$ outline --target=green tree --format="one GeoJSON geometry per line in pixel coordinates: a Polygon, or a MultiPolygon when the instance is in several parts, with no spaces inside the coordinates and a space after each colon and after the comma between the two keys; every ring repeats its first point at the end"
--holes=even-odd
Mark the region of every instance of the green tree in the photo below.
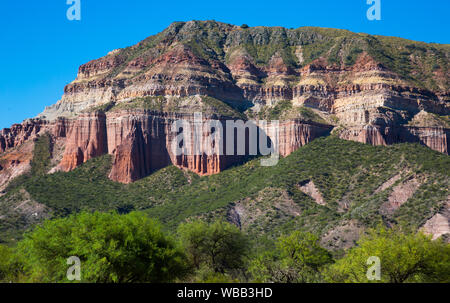
{"type": "Polygon", "coordinates": [[[325,265],[333,262],[331,254],[325,249],[320,246],[318,237],[312,234],[296,231],[291,234],[286,236],[282,236],[278,239],[276,252],[266,252],[253,259],[249,267],[249,271],[256,281],[263,282],[294,283],[321,282],[321,272],[325,265]]]}
{"type": "Polygon", "coordinates": [[[248,269],[249,274],[253,277],[253,282],[262,283],[267,283],[271,282],[276,283],[288,283],[296,281],[297,274],[294,268],[288,266],[280,256],[278,251],[274,252],[272,251],[268,251],[257,255],[252,258],[251,259],[248,269]]]}
{"type": "Polygon", "coordinates": [[[186,271],[186,262],[184,254],[177,248],[173,241],[166,237],[158,224],[139,213],[131,213],[127,215],[121,215],[114,213],[97,213],[82,213],[61,219],[47,221],[29,233],[25,237],[18,245],[18,251],[31,281],[36,282],[67,282],[66,274],[69,267],[66,262],[70,256],[77,256],[81,261],[81,276],[82,282],[117,282],[121,283],[146,282],[169,282],[182,277],[186,271]]]}
{"type": "Polygon", "coordinates": [[[368,268],[367,261],[369,257],[374,256],[380,258],[381,274],[381,280],[375,280],[372,282],[388,282],[392,283],[413,282],[450,282],[450,245],[445,243],[441,240],[432,241],[431,237],[427,236],[422,233],[414,233],[404,232],[397,228],[393,229],[379,228],[370,231],[358,241],[357,246],[349,250],[347,255],[338,261],[330,267],[326,274],[326,280],[330,282],[370,282],[366,275],[368,268]]]}
{"type": "Polygon", "coordinates": [[[237,277],[233,277],[233,272],[232,274],[228,273],[222,273],[213,271],[209,266],[205,265],[204,265],[199,268],[199,269],[195,271],[195,275],[193,275],[189,281],[189,282],[194,283],[238,283],[240,282],[238,278],[237,277]]]}
{"type": "Polygon", "coordinates": [[[14,254],[12,249],[4,245],[0,245],[0,282],[6,282],[15,281],[16,279],[16,268],[14,260],[14,254]]]}
{"type": "Polygon", "coordinates": [[[236,226],[225,222],[218,221],[209,225],[201,221],[193,221],[195,222],[181,224],[178,229],[178,234],[190,262],[198,269],[203,265],[207,266],[216,273],[223,273],[242,268],[248,251],[248,240],[236,226]]]}
{"type": "Polygon", "coordinates": [[[318,237],[310,233],[305,233],[298,231],[296,231],[289,235],[280,237],[278,244],[282,257],[284,257],[284,262],[290,267],[296,270],[297,274],[297,282],[305,283],[306,282],[319,282],[321,269],[326,265],[333,262],[330,252],[320,246],[318,237]]]}

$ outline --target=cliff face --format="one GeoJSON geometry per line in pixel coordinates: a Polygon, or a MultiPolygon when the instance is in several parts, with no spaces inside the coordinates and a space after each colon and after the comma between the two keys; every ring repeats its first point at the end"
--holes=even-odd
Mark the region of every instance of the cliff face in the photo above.
{"type": "Polygon", "coordinates": [[[45,121],[38,120],[38,121],[29,120],[21,124],[14,124],[10,129],[4,129],[0,131],[0,154],[10,149],[17,147],[21,145],[25,142],[32,138],[41,130],[42,126],[46,124],[45,121]]]}
{"type": "MultiPolygon", "coordinates": [[[[182,139],[182,145],[187,147],[186,151],[178,155],[174,153],[172,143],[177,141],[178,132],[172,129],[175,121],[184,120],[183,128],[190,127],[193,131],[197,122],[193,114],[158,113],[150,111],[121,111],[107,114],[100,112],[82,114],[74,120],[63,119],[50,123],[38,119],[21,126],[14,126],[18,137],[8,141],[21,143],[24,138],[34,138],[45,133],[50,134],[54,140],[64,140],[65,149],[62,159],[57,168],[66,171],[72,170],[90,159],[109,153],[113,156],[113,165],[109,176],[112,180],[124,183],[129,183],[147,176],[154,171],[172,164],[192,171],[200,175],[209,175],[217,173],[243,160],[245,156],[249,154],[249,132],[245,137],[245,155],[239,155],[236,148],[232,154],[227,154],[227,130],[226,123],[230,119],[210,117],[205,117],[200,121],[203,126],[200,138],[204,147],[203,151],[199,153],[195,151],[194,132],[182,139]],[[206,139],[213,138],[211,129],[206,127],[210,121],[220,124],[223,131],[216,141],[206,139]],[[219,145],[219,137],[224,144],[219,145]]],[[[330,126],[299,121],[287,121],[279,125],[279,149],[280,155],[285,156],[318,137],[328,134],[332,130],[330,126]]],[[[11,150],[15,146],[11,143],[7,150],[11,150]]],[[[236,144],[236,138],[232,144],[236,144]]]]}
{"type": "MultiPolygon", "coordinates": [[[[114,162],[109,178],[124,183],[132,182],[172,163],[202,175],[217,173],[242,160],[240,156],[201,154],[195,155],[173,155],[170,144],[177,135],[169,129],[175,120],[182,118],[194,125],[194,112],[204,112],[206,120],[219,120],[223,125],[229,114],[243,118],[268,111],[281,112],[279,105],[288,100],[292,106],[292,112],[307,107],[323,118],[319,123],[303,116],[290,116],[279,123],[279,151],[283,157],[317,137],[328,134],[334,126],[340,128],[340,138],[376,145],[385,145],[400,142],[418,142],[440,152],[448,154],[450,99],[448,61],[450,50],[446,45],[430,45],[403,40],[350,33],[346,31],[305,28],[292,30],[260,27],[245,29],[232,25],[211,21],[175,22],[162,32],[128,48],[116,50],[103,57],[80,66],[77,78],[65,87],[63,97],[54,105],[45,109],[38,119],[27,121],[0,132],[0,155],[20,146],[45,131],[64,144],[65,150],[57,169],[69,171],[90,159],[108,153],[113,155],[114,162]],[[388,58],[379,50],[391,53],[388,58]]],[[[7,165],[0,163],[0,175],[7,165]]]]}
{"type": "MultiPolygon", "coordinates": [[[[91,131],[81,132],[81,137],[77,125],[67,141],[73,148],[67,150],[61,165],[66,171],[73,168],[66,166],[66,158],[73,159],[73,150],[77,150],[81,158],[75,158],[85,161],[95,156],[99,150],[90,146],[105,146],[103,153],[108,152],[113,155],[113,165],[110,175],[111,180],[127,183],[132,182],[148,175],[156,170],[172,164],[192,171],[200,175],[208,175],[217,173],[242,160],[243,156],[226,153],[226,119],[216,120],[206,117],[202,119],[201,123],[206,125],[209,121],[218,121],[221,125],[223,132],[220,137],[224,144],[207,144],[206,139],[211,135],[211,131],[205,128],[201,132],[201,138],[204,149],[202,153],[195,152],[194,134],[188,135],[182,144],[186,144],[188,152],[184,152],[178,155],[174,153],[172,145],[176,140],[177,133],[172,128],[175,121],[180,120],[186,121],[185,127],[189,126],[194,131],[196,121],[193,114],[162,114],[150,112],[122,112],[105,115],[91,115],[88,123],[84,115],[81,121],[74,124],[86,123],[97,128],[97,136],[92,136],[91,131]],[[98,136],[99,132],[104,136],[98,136]]],[[[288,154],[317,137],[324,135],[331,129],[324,125],[313,125],[292,121],[281,125],[280,130],[280,154],[284,156],[288,154]]],[[[247,147],[249,138],[247,133],[246,140],[247,147]]],[[[68,163],[75,163],[73,160],[68,163]]]]}
{"type": "MultiPolygon", "coordinates": [[[[196,124],[195,116],[191,114],[180,114],[128,113],[122,112],[108,115],[106,122],[107,126],[108,150],[114,157],[113,168],[110,175],[111,180],[128,183],[144,177],[156,170],[171,164],[187,169],[201,175],[209,175],[217,173],[243,160],[249,154],[249,132],[245,136],[245,150],[244,155],[238,154],[236,136],[234,142],[227,142],[228,137],[226,124],[229,120],[224,118],[216,120],[206,116],[200,121],[204,128],[200,131],[199,144],[195,144],[194,132],[182,139],[182,144],[188,150],[178,155],[173,152],[173,143],[178,142],[176,137],[178,133],[172,130],[175,121],[182,120],[186,122],[182,128],[188,127],[194,131],[196,124]],[[209,122],[214,122],[215,127],[219,127],[223,130],[215,137],[207,126],[209,122]],[[234,152],[230,154],[226,151],[229,144],[234,146],[234,152]],[[200,152],[196,152],[195,148],[200,145],[204,149],[200,152]]],[[[328,134],[332,130],[330,126],[313,123],[308,124],[300,121],[288,121],[279,125],[279,154],[285,156],[318,137],[328,134]]]]}
{"type": "MultiPolygon", "coordinates": [[[[66,86],[64,95],[58,103],[46,109],[42,116],[52,119],[58,116],[69,116],[89,107],[110,102],[145,96],[176,96],[209,95],[225,101],[249,101],[256,105],[272,104],[280,100],[293,100],[297,103],[319,108],[323,110],[339,112],[343,104],[334,104],[336,99],[345,99],[360,93],[384,89],[397,94],[407,91],[416,104],[419,98],[423,106],[442,112],[442,105],[448,112],[449,89],[447,60],[450,51],[446,46],[432,47],[422,43],[407,44],[402,40],[391,42],[386,39],[360,35],[344,31],[328,31],[317,28],[301,28],[294,30],[261,27],[245,29],[235,26],[212,21],[175,22],[164,31],[133,46],[111,52],[105,57],[91,61],[81,66],[76,80],[66,86]],[[400,58],[390,58],[380,56],[379,49],[398,50],[400,58]],[[440,62],[441,66],[430,73],[428,67],[429,62],[440,62]],[[408,75],[399,74],[407,69],[412,70],[408,75]],[[336,55],[330,50],[340,50],[336,55]],[[404,80],[408,76],[413,82],[404,80]],[[421,52],[414,49],[427,50],[421,52]]],[[[398,105],[405,96],[399,96],[394,103],[398,105]]]]}
{"type": "Polygon", "coordinates": [[[331,131],[332,127],[328,125],[324,125],[315,123],[306,123],[302,121],[296,120],[292,120],[285,122],[281,122],[279,126],[279,151],[280,155],[284,157],[287,156],[299,148],[307,144],[316,138],[328,135],[331,131]]]}
{"type": "Polygon", "coordinates": [[[449,153],[449,146],[448,139],[450,134],[450,130],[442,127],[415,127],[405,126],[383,127],[371,125],[366,125],[361,128],[357,127],[348,129],[340,134],[341,138],[374,145],[386,145],[396,143],[406,142],[423,144],[434,150],[447,154],[449,153]]]}
{"type": "Polygon", "coordinates": [[[419,142],[429,147],[434,150],[438,151],[442,153],[449,154],[450,149],[449,148],[450,129],[439,127],[406,127],[407,131],[411,134],[413,138],[417,138],[418,142],[419,142]]]}
{"type": "Polygon", "coordinates": [[[92,114],[82,114],[72,125],[67,133],[67,137],[65,153],[60,166],[65,171],[69,171],[90,159],[107,153],[106,123],[106,116],[102,113],[96,113],[92,114]]]}

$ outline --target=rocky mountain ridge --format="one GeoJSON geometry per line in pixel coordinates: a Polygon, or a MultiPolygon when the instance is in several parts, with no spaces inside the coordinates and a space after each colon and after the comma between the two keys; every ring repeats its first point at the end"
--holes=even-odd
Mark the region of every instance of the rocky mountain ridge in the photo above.
{"type": "Polygon", "coordinates": [[[231,156],[173,156],[167,146],[174,135],[169,129],[171,122],[181,117],[192,122],[193,112],[203,112],[206,119],[252,119],[266,112],[271,112],[274,119],[282,118],[280,130],[280,152],[284,157],[313,139],[334,132],[341,138],[376,145],[385,145],[402,142],[419,142],[437,151],[448,154],[450,99],[449,68],[450,46],[421,43],[402,39],[358,34],[342,30],[311,28],[290,29],[261,27],[245,28],[213,21],[174,22],[164,31],[133,46],[113,51],[106,56],[80,66],[77,78],[65,88],[63,98],[37,117],[0,132],[0,173],[3,187],[20,171],[25,171],[32,157],[15,158],[14,151],[44,133],[49,133],[60,148],[53,171],[60,170],[69,171],[90,159],[105,154],[113,154],[113,164],[110,176],[112,180],[127,183],[138,180],[156,170],[171,164],[205,175],[217,173],[238,162],[240,158],[231,156]],[[305,110],[312,117],[320,117],[318,122],[297,113],[305,110]],[[296,114],[283,118],[287,110],[296,114]]]}

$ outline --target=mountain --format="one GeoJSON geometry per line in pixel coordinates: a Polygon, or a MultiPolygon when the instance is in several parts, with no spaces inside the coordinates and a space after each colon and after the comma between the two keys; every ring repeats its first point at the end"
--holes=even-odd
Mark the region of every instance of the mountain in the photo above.
{"type": "Polygon", "coordinates": [[[200,177],[192,172],[169,166],[133,183],[123,184],[110,180],[108,176],[113,164],[111,155],[104,155],[90,160],[70,172],[46,173],[52,165],[50,136],[42,136],[36,142],[31,171],[12,181],[0,199],[0,240],[10,242],[18,238],[24,230],[46,218],[63,217],[83,210],[92,211],[117,211],[121,213],[137,210],[159,219],[170,231],[174,231],[179,223],[197,218],[209,221],[224,219],[235,224],[255,238],[276,237],[282,233],[300,229],[319,234],[325,247],[332,249],[339,249],[351,247],[364,229],[382,224],[389,225],[404,224],[413,229],[421,228],[437,237],[449,233],[450,186],[449,171],[450,160],[448,156],[416,144],[405,143],[388,146],[374,146],[340,139],[335,136],[319,138],[306,145],[284,158],[275,166],[263,167],[257,158],[214,175],[200,177]]]}
{"type": "MultiPolygon", "coordinates": [[[[331,239],[345,230],[357,231],[375,222],[390,224],[407,221],[415,228],[425,227],[435,235],[449,233],[448,195],[450,98],[449,67],[450,45],[430,44],[391,37],[374,36],[342,30],[307,27],[288,29],[277,27],[243,27],[212,21],[173,22],[167,29],[132,46],[112,51],[105,56],[80,66],[77,78],[65,87],[63,97],[37,117],[0,131],[0,176],[1,234],[8,241],[15,237],[15,231],[23,229],[47,217],[60,216],[83,209],[144,210],[173,226],[193,216],[224,217],[250,232],[272,234],[301,225],[331,239]],[[202,122],[218,121],[223,125],[230,120],[278,120],[280,163],[272,168],[260,167],[246,155],[174,154],[170,145],[177,134],[170,129],[174,121],[182,119],[194,127],[198,113],[202,113],[202,122]],[[344,140],[370,144],[364,145],[344,140]]],[[[268,133],[274,125],[255,124],[268,133]]]]}

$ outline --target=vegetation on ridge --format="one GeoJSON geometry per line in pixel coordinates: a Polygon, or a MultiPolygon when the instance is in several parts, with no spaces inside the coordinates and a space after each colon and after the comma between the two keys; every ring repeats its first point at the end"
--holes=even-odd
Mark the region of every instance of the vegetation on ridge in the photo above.
{"type": "Polygon", "coordinates": [[[254,27],[244,28],[214,21],[174,22],[164,31],[146,39],[136,45],[122,49],[117,52],[107,56],[114,56],[120,64],[106,76],[110,78],[117,77],[126,67],[131,60],[141,57],[146,58],[155,58],[167,51],[172,43],[181,43],[188,47],[198,56],[206,60],[218,60],[224,63],[228,62],[230,54],[235,50],[242,49],[253,58],[256,65],[266,66],[273,55],[279,54],[290,68],[298,68],[306,65],[319,58],[325,58],[330,65],[345,66],[352,66],[361,52],[366,52],[377,61],[400,76],[412,85],[430,90],[446,92],[450,86],[448,79],[438,74],[444,74],[448,69],[448,58],[450,51],[450,46],[445,44],[426,43],[391,37],[377,36],[360,33],[355,33],[345,30],[311,27],[302,27],[295,29],[287,29],[280,27],[254,27]],[[303,60],[301,63],[297,55],[298,48],[300,46],[303,60]],[[163,41],[165,46],[158,47],[163,41]]]}
{"type": "Polygon", "coordinates": [[[217,282],[365,282],[367,256],[376,254],[385,265],[395,260],[397,266],[382,272],[382,282],[448,282],[448,244],[413,232],[443,207],[449,188],[449,157],[416,144],[403,144],[376,147],[330,137],[317,139],[288,156],[272,167],[260,167],[259,158],[212,176],[200,177],[172,166],[162,169],[143,179],[128,185],[116,183],[107,178],[111,165],[110,155],[90,160],[73,171],[45,175],[51,144],[45,135],[37,140],[30,174],[16,179],[1,198],[0,239],[11,247],[0,245],[0,281],[67,282],[65,258],[75,254],[81,258],[84,271],[83,282],[145,282],[158,281],[217,282]],[[351,228],[348,222],[358,222],[362,232],[373,226],[377,230],[347,246],[350,250],[329,246],[323,237],[338,227],[351,228]],[[394,187],[414,177],[422,183],[409,200],[390,215],[380,211],[394,187]],[[41,205],[47,210],[47,217],[53,219],[40,225],[10,215],[24,201],[41,205]],[[300,186],[312,180],[326,202],[323,206],[300,190],[300,186]],[[380,192],[380,187],[400,172],[401,178],[380,192]],[[242,217],[237,221],[232,213],[237,206],[242,217]],[[404,252],[406,248],[415,250],[414,258],[404,252]],[[398,226],[390,232],[379,225],[398,226]],[[28,231],[22,240],[17,238],[27,227],[28,231]],[[359,271],[357,276],[350,275],[349,271],[359,271]],[[133,258],[139,258],[137,268],[133,258]],[[154,220],[161,221],[161,228],[154,220]]]}
{"type": "MultiPolygon", "coordinates": [[[[93,159],[72,171],[21,178],[11,184],[5,195],[0,198],[0,204],[12,206],[2,208],[2,214],[7,214],[21,199],[20,192],[26,191],[32,200],[48,208],[50,217],[61,217],[81,211],[104,211],[115,210],[124,213],[134,210],[142,210],[152,217],[157,218],[169,229],[173,230],[181,223],[193,218],[201,218],[208,221],[219,219],[230,219],[230,213],[236,204],[246,207],[255,201],[260,201],[254,206],[260,209],[249,222],[242,222],[242,228],[251,233],[273,237],[282,233],[298,229],[322,235],[331,229],[350,220],[356,220],[365,226],[374,226],[379,222],[402,222],[414,228],[421,226],[440,209],[449,193],[449,157],[415,144],[401,144],[385,147],[376,147],[329,137],[317,139],[285,158],[280,159],[278,165],[271,167],[261,167],[257,158],[242,165],[224,171],[216,175],[201,177],[172,166],[162,169],[143,179],[127,185],[114,182],[106,178],[112,165],[108,155],[93,159]],[[420,185],[410,200],[393,213],[386,216],[380,212],[381,205],[386,202],[395,185],[413,176],[420,181],[420,185]],[[326,202],[325,206],[320,205],[299,189],[299,185],[312,180],[326,202]],[[401,180],[380,192],[375,191],[385,182],[400,172],[401,180]],[[287,209],[280,205],[290,205],[287,209]],[[343,205],[347,205],[346,210],[342,210],[343,205]]],[[[5,242],[15,241],[8,236],[10,231],[27,227],[20,221],[7,216],[0,223],[0,239],[5,242]]]]}
{"type": "Polygon", "coordinates": [[[133,111],[134,110],[144,110],[162,113],[186,113],[184,114],[199,112],[208,115],[212,115],[226,117],[230,117],[242,119],[246,118],[244,114],[225,103],[213,97],[207,96],[175,97],[153,96],[148,96],[144,97],[140,97],[125,101],[117,102],[109,102],[100,106],[87,109],[88,112],[94,112],[98,111],[105,112],[111,112],[123,110],[133,111]]]}

